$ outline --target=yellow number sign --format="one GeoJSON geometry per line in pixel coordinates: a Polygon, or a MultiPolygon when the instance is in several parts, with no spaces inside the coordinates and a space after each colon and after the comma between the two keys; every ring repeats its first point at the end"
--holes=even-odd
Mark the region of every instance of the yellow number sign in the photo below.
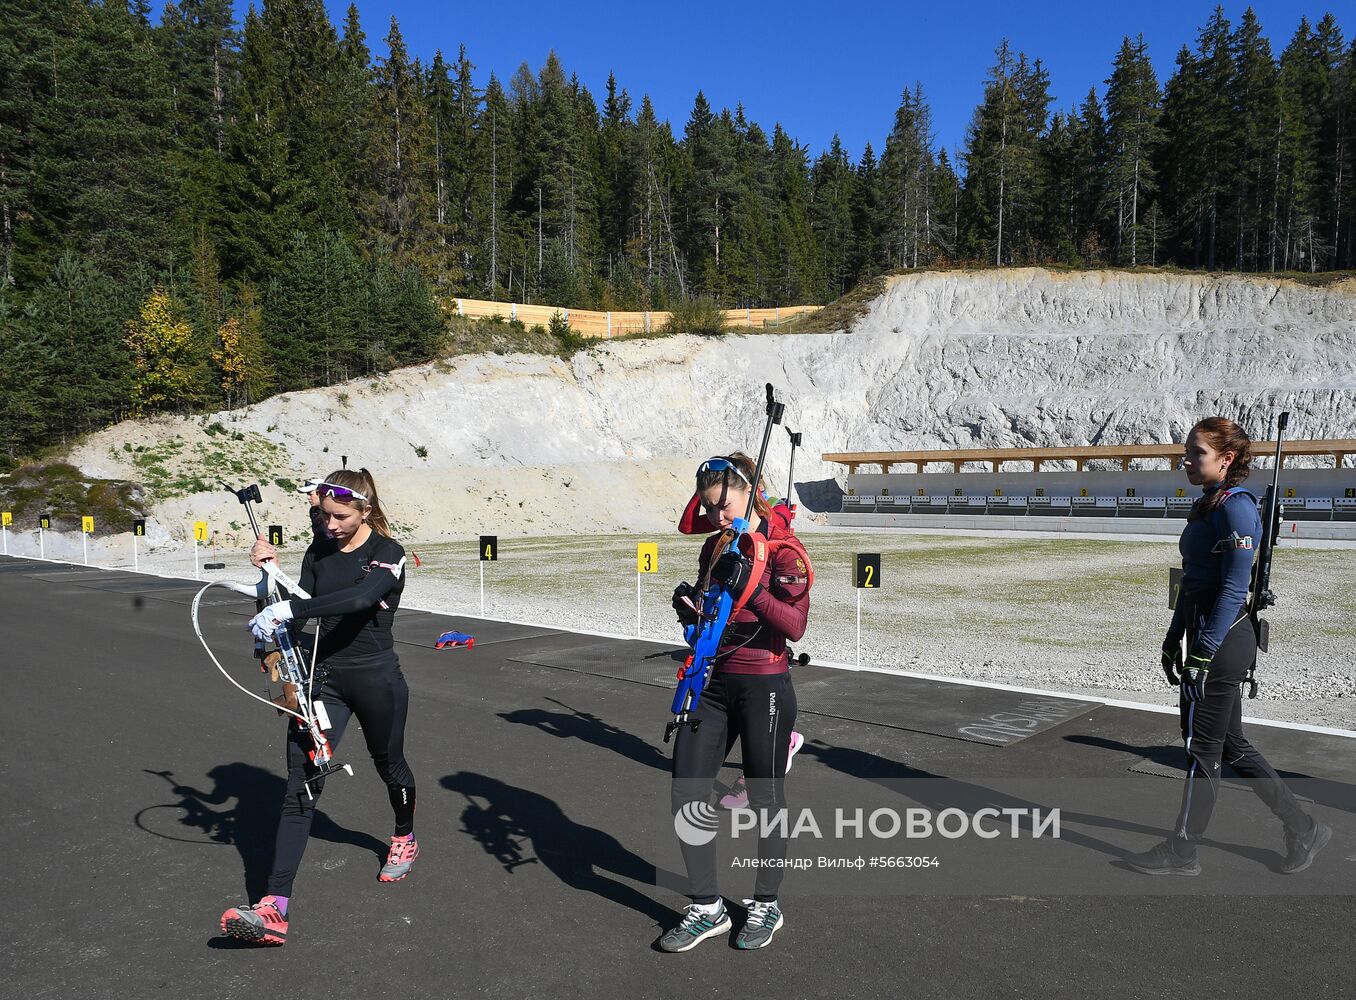
{"type": "Polygon", "coordinates": [[[658,573],[658,543],[638,543],[637,548],[637,573],[658,573]]]}
{"type": "Polygon", "coordinates": [[[0,512],[0,525],[7,527],[12,526],[13,520],[12,512],[8,511],[0,512]]]}
{"type": "Polygon", "coordinates": [[[82,532],[86,534],[93,534],[95,529],[94,522],[94,518],[91,516],[82,516],[82,532]]]}
{"type": "Polygon", "coordinates": [[[1295,493],[1295,488],[1291,487],[1287,487],[1284,491],[1284,496],[1287,498],[1294,498],[1296,494],[1295,493]]]}
{"type": "Polygon", "coordinates": [[[209,538],[207,522],[199,521],[193,523],[193,535],[195,540],[201,542],[206,542],[209,538]]]}

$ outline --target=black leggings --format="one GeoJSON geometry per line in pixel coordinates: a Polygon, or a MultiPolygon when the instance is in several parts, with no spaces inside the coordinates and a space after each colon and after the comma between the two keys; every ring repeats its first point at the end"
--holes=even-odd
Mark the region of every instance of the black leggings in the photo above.
{"type": "Polygon", "coordinates": [[[1249,621],[1245,619],[1233,626],[1211,663],[1205,686],[1205,696],[1202,702],[1180,701],[1181,723],[1188,759],[1188,772],[1176,833],[1177,841],[1192,844],[1203,837],[1218,797],[1221,764],[1226,764],[1241,776],[1282,822],[1287,831],[1301,835],[1309,831],[1310,821],[1291,792],[1264,757],[1247,741],[1242,728],[1242,684],[1257,655],[1256,637],[1249,621]]]}
{"type": "MultiPolygon", "coordinates": [[[[687,726],[678,732],[674,749],[670,807],[675,815],[687,802],[709,802],[714,782],[736,737],[740,740],[750,809],[766,809],[769,817],[787,806],[783,789],[791,734],[796,720],[797,701],[789,672],[771,675],[725,674],[717,671],[709,681],[694,716],[702,722],[695,731],[687,726]]],[[[679,840],[689,876],[689,893],[694,902],[710,904],[720,899],[716,871],[716,841],[695,846],[679,840]]],[[[755,886],[755,900],[774,901],[784,872],[779,864],[769,867],[759,866],[755,886]]],[[[762,862],[785,860],[787,850],[785,838],[772,823],[773,832],[759,840],[759,857],[762,862]]]]}
{"type": "MultiPolygon", "coordinates": [[[[395,817],[395,835],[412,833],[415,807],[415,782],[405,758],[403,744],[408,702],[408,688],[395,657],[373,666],[342,666],[330,668],[315,695],[323,703],[331,724],[325,731],[332,750],[337,750],[350,717],[356,714],[377,772],[385,783],[395,817]]],[[[289,719],[287,752],[288,782],[276,839],[273,867],[268,882],[268,894],[290,897],[295,876],[305,850],[317,801],[323,788],[323,779],[311,783],[316,799],[309,798],[304,782],[316,770],[309,760],[310,738],[289,719]]]]}

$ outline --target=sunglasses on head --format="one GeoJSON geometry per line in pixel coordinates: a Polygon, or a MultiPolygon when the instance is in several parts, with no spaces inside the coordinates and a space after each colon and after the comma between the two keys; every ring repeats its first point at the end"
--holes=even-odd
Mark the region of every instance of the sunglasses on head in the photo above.
{"type": "Polygon", "coordinates": [[[751,486],[748,479],[735,463],[726,458],[716,457],[703,462],[696,472],[699,476],[705,473],[718,473],[732,472],[745,484],[751,486]]]}
{"type": "Polygon", "coordinates": [[[350,501],[354,500],[368,502],[369,498],[361,492],[345,487],[325,482],[318,485],[317,492],[322,496],[329,496],[340,501],[350,501]]]}

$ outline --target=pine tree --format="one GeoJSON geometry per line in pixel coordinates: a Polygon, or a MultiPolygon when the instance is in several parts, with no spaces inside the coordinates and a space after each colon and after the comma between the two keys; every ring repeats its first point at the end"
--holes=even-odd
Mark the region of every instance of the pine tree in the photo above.
{"type": "Polygon", "coordinates": [[[1233,102],[1238,114],[1239,132],[1236,141],[1235,207],[1239,237],[1234,258],[1235,269],[1273,267],[1276,226],[1271,208],[1274,203],[1274,167],[1278,120],[1277,69],[1269,44],[1253,11],[1249,7],[1230,41],[1235,66],[1233,102]]]}
{"type": "Polygon", "coordinates": [[[1325,200],[1321,187],[1320,149],[1326,91],[1327,75],[1320,44],[1307,19],[1302,19],[1297,31],[1281,56],[1278,83],[1280,114],[1277,187],[1280,254],[1279,265],[1284,269],[1317,270],[1331,248],[1324,244],[1322,211],[1325,200]]]}
{"type": "Polygon", "coordinates": [[[836,132],[828,149],[816,160],[811,177],[811,223],[820,255],[819,268],[825,283],[818,298],[831,299],[839,297],[849,289],[855,277],[851,272],[852,203],[855,196],[855,177],[850,160],[836,132]]]}
{"type": "Polygon", "coordinates": [[[1029,63],[1024,53],[1014,58],[1005,39],[996,51],[997,61],[990,72],[983,103],[976,111],[967,136],[965,194],[968,244],[974,253],[992,258],[998,265],[1038,256],[1037,236],[1042,225],[1041,200],[1044,180],[1038,144],[1046,125],[1049,100],[1048,75],[1040,62],[1029,63]]]}
{"type": "Polygon", "coordinates": [[[859,280],[879,274],[884,268],[888,253],[882,230],[882,207],[884,196],[879,167],[869,141],[857,166],[851,208],[853,223],[853,242],[849,251],[849,271],[859,280]]]}
{"type": "Polygon", "coordinates": [[[31,291],[21,312],[6,301],[8,318],[0,317],[0,336],[4,344],[2,411],[24,423],[7,431],[6,452],[14,458],[34,448],[66,441],[73,435],[94,430],[127,414],[131,367],[122,325],[133,309],[126,291],[83,259],[68,252],[57,260],[48,279],[31,291]]]}
{"type": "Polygon", "coordinates": [[[377,189],[372,207],[370,235],[397,258],[416,261],[432,273],[437,273],[439,260],[436,200],[436,171],[430,117],[422,95],[421,73],[410,61],[398,23],[393,16],[386,41],[389,55],[377,64],[374,83],[374,104],[377,140],[373,148],[372,174],[377,189]]]}
{"type": "Polygon", "coordinates": [[[42,267],[35,261],[31,269],[26,259],[44,255],[43,237],[25,238],[27,231],[50,229],[35,218],[34,188],[40,179],[37,174],[42,162],[36,153],[38,143],[37,124],[42,104],[50,97],[57,83],[51,70],[57,52],[56,15],[70,9],[70,5],[45,4],[40,0],[16,0],[6,5],[6,29],[0,33],[0,288],[16,285],[27,287],[42,267]]]}
{"type": "Polygon", "coordinates": [[[931,183],[934,166],[931,112],[923,95],[920,83],[912,89],[904,91],[881,160],[881,170],[887,209],[887,231],[889,235],[892,262],[897,267],[915,267],[930,260],[932,238],[931,229],[933,210],[931,183]]]}
{"type": "Polygon", "coordinates": [[[1156,189],[1155,171],[1151,155],[1161,140],[1158,124],[1160,93],[1156,77],[1142,35],[1133,42],[1126,36],[1116,57],[1112,74],[1107,81],[1107,139],[1109,146],[1109,180],[1115,203],[1114,259],[1119,263],[1139,264],[1142,210],[1156,189]]]}
{"type": "Polygon", "coordinates": [[[35,115],[32,157],[36,175],[31,191],[32,223],[24,227],[23,244],[34,277],[47,274],[64,247],[89,256],[95,266],[116,277],[128,277],[138,266],[165,267],[171,261],[174,172],[170,155],[170,100],[164,65],[149,28],[133,13],[117,2],[68,9],[62,3],[53,14],[49,95],[42,100],[35,115]]]}

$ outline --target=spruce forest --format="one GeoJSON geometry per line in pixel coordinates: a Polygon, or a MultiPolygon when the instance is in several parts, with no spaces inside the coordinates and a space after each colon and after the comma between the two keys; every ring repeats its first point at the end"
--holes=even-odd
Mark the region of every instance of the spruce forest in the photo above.
{"type": "Polygon", "coordinates": [[[449,321],[441,300],[456,295],[599,309],[661,309],[702,296],[729,307],[829,302],[873,275],[920,266],[1048,264],[1319,272],[1356,267],[1356,54],[1333,17],[1279,27],[1290,34],[1274,47],[1251,10],[1233,23],[1218,9],[1177,54],[1171,77],[1159,80],[1142,38],[1126,38],[1075,106],[1055,108],[1042,59],[999,42],[961,150],[938,149],[923,85],[907,85],[881,147],[849,152],[837,139],[817,155],[774,123],[770,133],[738,108],[713,109],[698,87],[688,120],[672,125],[612,77],[597,97],[554,54],[536,71],[524,64],[507,80],[478,73],[471,52],[450,44],[426,63],[412,57],[396,21],[384,26],[376,57],[356,6],[335,26],[320,0],[265,0],[237,24],[229,0],[175,0],[155,19],[149,0],[3,0],[0,72],[0,462],[6,465],[126,415],[225,407],[434,358],[444,349],[449,321]]]}

